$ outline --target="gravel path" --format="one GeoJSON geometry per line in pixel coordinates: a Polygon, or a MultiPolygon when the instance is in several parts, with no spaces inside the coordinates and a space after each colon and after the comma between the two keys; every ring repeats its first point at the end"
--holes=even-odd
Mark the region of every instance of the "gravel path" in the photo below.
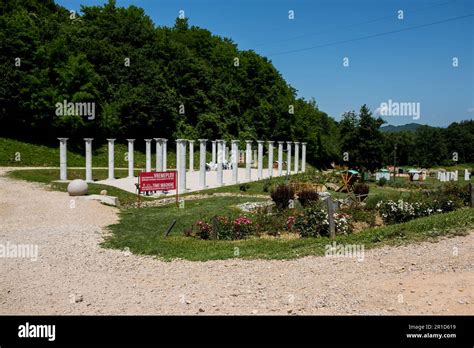
{"type": "Polygon", "coordinates": [[[0,314],[264,314],[474,314],[474,232],[467,236],[441,240],[437,243],[425,243],[394,248],[386,247],[366,252],[364,261],[311,257],[288,261],[253,261],[233,260],[202,262],[175,261],[164,262],[148,257],[140,257],[116,250],[102,249],[98,244],[101,240],[104,227],[117,221],[116,209],[94,201],[76,200],[75,207],[71,208],[71,198],[64,193],[45,190],[44,186],[12,180],[0,175],[0,244],[38,244],[39,256],[37,262],[24,258],[0,258],[0,314]]]}

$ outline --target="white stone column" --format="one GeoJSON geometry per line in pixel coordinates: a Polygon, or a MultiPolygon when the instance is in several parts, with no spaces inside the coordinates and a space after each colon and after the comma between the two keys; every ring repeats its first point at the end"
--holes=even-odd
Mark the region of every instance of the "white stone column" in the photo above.
{"type": "Polygon", "coordinates": [[[199,139],[200,145],[200,187],[203,189],[207,188],[206,187],[206,173],[207,175],[206,166],[206,145],[207,139],[199,139]]]}
{"type": "Polygon", "coordinates": [[[162,138],[154,138],[154,139],[156,142],[156,171],[159,172],[163,171],[163,143],[162,138]]]}
{"type": "Polygon", "coordinates": [[[278,176],[281,176],[282,174],[283,155],[283,149],[284,141],[278,141],[278,176]]]}
{"type": "Polygon", "coordinates": [[[134,143],[135,139],[127,139],[128,143],[128,177],[130,178],[134,178],[134,143]]]}
{"type": "Polygon", "coordinates": [[[85,142],[86,158],[85,157],[86,163],[86,182],[91,182],[93,181],[92,176],[92,142],[93,138],[84,138],[85,142]]]}
{"type": "Polygon", "coordinates": [[[211,141],[212,145],[212,157],[211,159],[213,164],[216,164],[217,163],[216,156],[216,140],[212,140],[214,141],[211,141]]]}
{"type": "Polygon", "coordinates": [[[305,172],[306,168],[306,147],[307,143],[305,142],[303,142],[301,143],[302,147],[302,159],[301,168],[302,172],[305,172]]]}
{"type": "Polygon", "coordinates": [[[146,145],[145,151],[146,153],[146,166],[145,171],[147,172],[151,172],[151,143],[152,139],[145,139],[146,145]]]}
{"type": "Polygon", "coordinates": [[[181,169],[180,163],[181,159],[181,147],[182,149],[181,143],[182,139],[177,139],[176,142],[176,171],[178,171],[178,173],[181,169]]]}
{"type": "Polygon", "coordinates": [[[223,145],[223,141],[221,140],[217,140],[217,182],[219,186],[222,186],[223,184],[223,151],[222,149],[223,145]]]}
{"type": "Polygon", "coordinates": [[[294,169],[295,173],[298,173],[299,169],[299,142],[294,142],[294,169]]]}
{"type": "Polygon", "coordinates": [[[60,180],[67,180],[67,142],[68,138],[57,138],[60,142],[60,180]]]}
{"type": "Polygon", "coordinates": [[[182,178],[182,185],[181,190],[182,193],[186,191],[187,183],[186,159],[186,150],[187,140],[183,140],[182,143],[182,147],[180,152],[181,156],[180,162],[182,173],[183,173],[182,178]]]}
{"type": "Polygon", "coordinates": [[[232,179],[234,184],[237,184],[238,182],[238,148],[239,140],[231,140],[231,150],[232,156],[231,154],[232,170],[232,179]]]}
{"type": "Polygon", "coordinates": [[[114,180],[114,143],[115,139],[109,138],[111,139],[107,139],[108,143],[108,180],[114,180]]]}
{"type": "Polygon", "coordinates": [[[164,138],[161,138],[162,142],[162,146],[163,152],[162,151],[163,161],[163,166],[162,170],[165,171],[167,171],[167,142],[168,140],[164,138]]]}
{"type": "Polygon", "coordinates": [[[190,172],[193,172],[194,170],[194,140],[190,140],[188,141],[189,145],[189,168],[190,172]]]}
{"type": "Polygon", "coordinates": [[[464,179],[465,181],[469,181],[470,179],[470,172],[466,169],[465,168],[464,175],[464,179]]]}
{"type": "Polygon", "coordinates": [[[224,163],[225,162],[227,158],[226,153],[226,141],[224,140],[222,140],[222,161],[220,162],[224,163]]]}
{"type": "Polygon", "coordinates": [[[260,140],[257,141],[258,145],[258,160],[257,164],[258,172],[258,180],[262,179],[263,177],[263,145],[264,141],[260,140]]]}
{"type": "Polygon", "coordinates": [[[273,146],[274,142],[272,141],[268,141],[268,176],[271,177],[273,176],[273,146]]]}
{"type": "Polygon", "coordinates": [[[287,141],[287,174],[291,174],[291,151],[292,145],[291,147],[292,142],[291,141],[287,141]]]}
{"type": "Polygon", "coordinates": [[[252,154],[252,150],[251,145],[252,147],[252,141],[250,140],[246,140],[246,154],[245,158],[246,162],[246,180],[249,181],[251,180],[251,170],[252,158],[251,160],[252,154]]]}
{"type": "Polygon", "coordinates": [[[178,177],[178,192],[181,193],[185,192],[186,188],[186,140],[182,139],[177,139],[176,142],[176,152],[177,150],[176,158],[178,177]]]}

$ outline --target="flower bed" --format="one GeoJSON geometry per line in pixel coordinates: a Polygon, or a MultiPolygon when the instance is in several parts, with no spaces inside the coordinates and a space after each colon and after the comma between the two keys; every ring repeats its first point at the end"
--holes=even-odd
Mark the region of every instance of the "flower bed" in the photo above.
{"type": "Polygon", "coordinates": [[[443,213],[453,211],[458,207],[453,200],[434,200],[430,202],[409,202],[401,199],[397,201],[389,200],[377,203],[376,207],[379,211],[385,223],[390,224],[406,222],[413,219],[439,213],[443,213]]]}

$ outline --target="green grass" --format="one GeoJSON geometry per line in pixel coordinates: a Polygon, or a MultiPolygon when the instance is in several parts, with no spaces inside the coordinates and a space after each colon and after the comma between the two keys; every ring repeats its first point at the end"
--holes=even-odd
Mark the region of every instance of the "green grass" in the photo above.
{"type": "MultiPolygon", "coordinates": [[[[281,239],[262,239],[254,238],[237,241],[206,241],[182,236],[183,231],[205,215],[221,214],[232,209],[232,205],[249,200],[241,198],[214,198],[198,201],[188,202],[186,209],[181,210],[171,205],[163,207],[121,211],[121,223],[109,226],[112,235],[104,242],[104,247],[123,249],[127,247],[136,254],[154,255],[164,260],[181,259],[196,261],[202,261],[233,258],[254,259],[289,259],[312,255],[324,255],[326,245],[333,241],[328,238],[312,238],[285,240],[281,239]],[[178,219],[171,236],[163,237],[166,228],[173,219],[178,219]],[[238,256],[234,255],[238,250],[238,256]]],[[[433,241],[442,236],[450,236],[463,235],[474,228],[474,210],[465,208],[454,212],[417,219],[406,223],[369,229],[357,234],[339,236],[335,239],[337,243],[346,244],[362,244],[367,249],[384,245],[396,245],[410,242],[433,241]]]]}
{"type": "Polygon", "coordinates": [[[157,236],[162,235],[173,220],[176,219],[177,221],[172,231],[171,235],[182,235],[185,229],[191,227],[196,221],[205,217],[211,217],[215,215],[221,215],[235,211],[239,211],[235,206],[239,204],[247,202],[262,201],[263,199],[248,197],[215,197],[196,200],[185,201],[185,208],[181,209],[174,204],[164,206],[136,209],[129,209],[121,212],[121,222],[116,226],[126,240],[132,240],[137,236],[141,234],[140,240],[152,240],[157,236]]]}

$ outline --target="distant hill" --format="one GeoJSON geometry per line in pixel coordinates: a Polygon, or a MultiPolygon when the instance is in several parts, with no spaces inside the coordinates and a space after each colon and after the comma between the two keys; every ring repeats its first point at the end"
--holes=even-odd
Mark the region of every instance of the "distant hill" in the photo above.
{"type": "Polygon", "coordinates": [[[408,124],[397,126],[392,125],[382,126],[380,130],[383,132],[388,133],[393,133],[405,131],[414,131],[421,126],[423,125],[415,123],[414,123],[410,123],[408,124]]]}

